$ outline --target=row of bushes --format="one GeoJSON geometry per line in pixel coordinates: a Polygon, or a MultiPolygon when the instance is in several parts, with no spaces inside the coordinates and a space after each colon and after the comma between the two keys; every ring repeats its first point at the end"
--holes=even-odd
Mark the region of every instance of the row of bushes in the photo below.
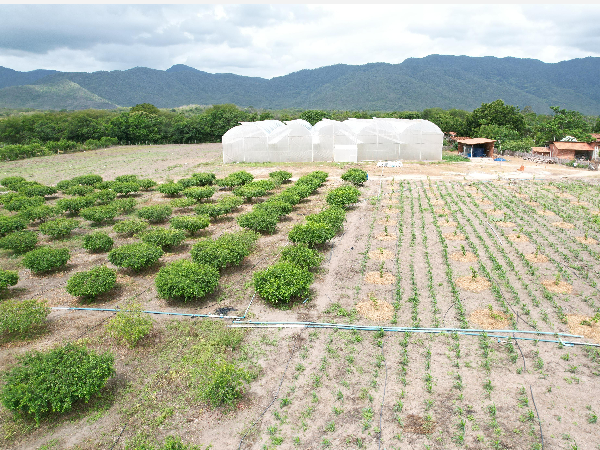
{"type": "Polygon", "coordinates": [[[109,137],[103,137],[97,140],[95,139],[88,139],[83,144],[68,140],[62,139],[59,141],[49,141],[43,144],[36,143],[28,144],[16,144],[0,146],[0,160],[10,161],[39,156],[46,156],[62,152],[67,152],[91,150],[110,147],[118,144],[118,139],[109,137]]]}

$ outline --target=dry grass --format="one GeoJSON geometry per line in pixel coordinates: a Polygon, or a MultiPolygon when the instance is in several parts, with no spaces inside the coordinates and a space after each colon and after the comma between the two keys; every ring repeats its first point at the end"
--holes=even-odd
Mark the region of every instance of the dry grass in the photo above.
{"type": "Polygon", "coordinates": [[[504,228],[510,228],[516,226],[516,224],[512,222],[498,221],[494,223],[496,226],[504,228]]]}
{"type": "Polygon", "coordinates": [[[491,205],[494,203],[488,200],[483,200],[478,203],[481,205],[491,205]]]}
{"type": "Polygon", "coordinates": [[[491,284],[488,280],[480,276],[475,277],[471,276],[464,276],[456,279],[456,284],[463,289],[468,291],[475,292],[480,292],[486,290],[490,288],[491,284]]]}
{"type": "Polygon", "coordinates": [[[432,202],[431,200],[431,205],[436,206],[442,206],[446,203],[442,200],[433,200],[432,202]]]}
{"type": "Polygon", "coordinates": [[[579,236],[575,238],[579,241],[579,242],[587,245],[592,244],[597,244],[598,242],[598,241],[592,238],[589,238],[589,236],[586,240],[585,236],[579,236]]]}
{"type": "Polygon", "coordinates": [[[459,233],[446,233],[442,235],[444,236],[443,237],[448,240],[460,241],[465,240],[465,236],[463,234],[459,233]]]}
{"type": "Polygon", "coordinates": [[[557,284],[557,281],[553,279],[542,280],[542,284],[546,287],[546,289],[552,293],[567,294],[571,293],[573,288],[572,285],[564,281],[559,281],[557,284]]]}
{"type": "Polygon", "coordinates": [[[487,210],[486,213],[489,214],[497,215],[504,214],[504,211],[503,211],[499,209],[490,209],[492,210],[487,210]]]}
{"type": "Polygon", "coordinates": [[[514,234],[509,234],[507,235],[508,239],[512,241],[513,242],[529,242],[529,240],[527,236],[523,234],[516,234],[512,233],[514,234]]]}
{"type": "Polygon", "coordinates": [[[535,253],[525,254],[525,258],[529,261],[535,263],[545,263],[549,261],[548,257],[545,256],[545,255],[538,253],[537,256],[535,253]]]}
{"type": "Polygon", "coordinates": [[[567,315],[567,321],[570,333],[580,335],[582,335],[596,343],[600,344],[600,323],[593,322],[591,317],[580,315],[567,315]],[[587,324],[582,324],[583,321],[587,324]]]}
{"type": "Polygon", "coordinates": [[[436,421],[427,421],[423,418],[417,415],[413,414],[408,414],[405,420],[405,424],[403,428],[405,433],[411,433],[424,435],[432,433],[435,429],[436,421]]]}
{"type": "Polygon", "coordinates": [[[368,300],[358,303],[355,308],[359,314],[363,317],[376,322],[390,322],[393,316],[394,310],[393,306],[386,301],[377,300],[374,296],[370,295],[368,300]]]}
{"type": "Polygon", "coordinates": [[[382,250],[377,249],[379,250],[369,252],[369,258],[372,259],[382,261],[387,260],[393,258],[394,254],[390,251],[386,249],[380,249],[382,250]]]}
{"type": "Polygon", "coordinates": [[[484,329],[507,329],[509,326],[509,319],[503,312],[492,310],[486,309],[473,311],[468,320],[480,326],[484,329]]]}
{"type": "Polygon", "coordinates": [[[454,252],[450,254],[450,258],[456,261],[463,262],[476,262],[477,258],[475,254],[471,252],[465,252],[464,256],[462,252],[454,252]]]}
{"type": "Polygon", "coordinates": [[[589,206],[591,205],[587,202],[583,201],[578,201],[576,200],[571,202],[571,205],[580,206],[589,206]]]}
{"type": "Polygon", "coordinates": [[[573,224],[568,222],[560,221],[561,222],[556,222],[552,223],[553,226],[564,229],[572,229],[576,226],[573,224]]]}
{"type": "Polygon", "coordinates": [[[390,273],[384,272],[386,273],[374,272],[369,272],[365,277],[365,282],[370,283],[368,284],[386,285],[395,284],[396,277],[390,273]]]}

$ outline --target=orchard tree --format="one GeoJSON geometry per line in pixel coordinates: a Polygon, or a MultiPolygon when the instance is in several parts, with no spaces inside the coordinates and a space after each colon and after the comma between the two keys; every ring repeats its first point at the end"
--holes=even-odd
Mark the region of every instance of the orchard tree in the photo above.
{"type": "Polygon", "coordinates": [[[490,103],[484,103],[478,108],[473,111],[466,121],[467,128],[470,136],[475,134],[480,127],[484,125],[495,125],[510,128],[521,134],[525,131],[526,125],[525,120],[518,107],[504,104],[502,100],[498,99],[490,103]]]}

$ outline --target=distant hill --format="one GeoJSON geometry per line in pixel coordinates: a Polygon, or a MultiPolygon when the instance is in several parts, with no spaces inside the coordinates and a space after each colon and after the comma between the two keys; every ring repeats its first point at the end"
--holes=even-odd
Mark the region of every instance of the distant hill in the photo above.
{"type": "Polygon", "coordinates": [[[54,109],[110,108],[148,102],[162,108],[171,108],[183,105],[233,103],[243,107],[360,110],[420,110],[433,107],[473,110],[485,102],[501,99],[506,103],[521,107],[530,106],[538,113],[551,113],[549,106],[558,106],[591,115],[600,115],[600,58],[591,57],[550,64],[531,59],[431,55],[424,58],[410,58],[399,64],[375,63],[355,66],[341,64],[309,70],[303,70],[271,79],[225,74],[212,74],[179,64],[164,71],[140,67],[122,71],[102,71],[93,73],[44,71],[20,72],[0,67],[0,107],[54,109]]]}

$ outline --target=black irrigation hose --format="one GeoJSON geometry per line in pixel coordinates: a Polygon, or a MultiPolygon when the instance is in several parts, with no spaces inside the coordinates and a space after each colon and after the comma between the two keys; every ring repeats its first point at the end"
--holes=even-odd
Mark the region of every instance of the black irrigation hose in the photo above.
{"type": "Polygon", "coordinates": [[[383,360],[385,369],[385,378],[383,396],[381,404],[380,412],[379,427],[379,434],[378,449],[381,449],[382,431],[382,418],[383,406],[384,404],[387,385],[387,380],[388,376],[387,365],[385,358],[384,350],[384,339],[382,339],[382,355],[384,358],[383,360]]]}
{"type": "Polygon", "coordinates": [[[113,315],[116,313],[113,313],[113,314],[106,317],[99,322],[95,325],[87,328],[85,331],[75,338],[76,341],[92,330],[96,328],[106,321],[108,319],[113,315]]]}
{"type": "Polygon", "coordinates": [[[447,310],[442,319],[442,322],[445,323],[445,318],[447,314],[454,305],[455,304],[451,304],[451,305],[447,310]]]}
{"type": "Polygon", "coordinates": [[[287,362],[277,390],[272,400],[269,404],[253,423],[246,433],[242,437],[239,445],[238,450],[240,450],[242,446],[244,440],[247,436],[252,430],[258,421],[262,419],[262,418],[277,399],[291,360],[300,346],[300,342],[292,352],[289,357],[287,362]]]}
{"type": "Polygon", "coordinates": [[[110,448],[109,450],[113,450],[116,445],[119,441],[128,424],[129,424],[129,420],[128,420],[123,427],[117,438],[110,448]]]}

